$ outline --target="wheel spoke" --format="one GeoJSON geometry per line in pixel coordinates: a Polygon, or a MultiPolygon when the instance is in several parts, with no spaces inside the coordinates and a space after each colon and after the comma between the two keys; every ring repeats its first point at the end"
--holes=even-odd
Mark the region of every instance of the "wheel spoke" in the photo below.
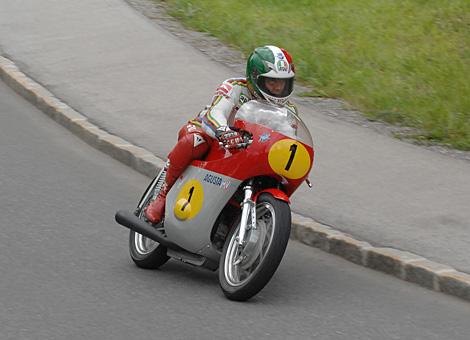
{"type": "Polygon", "coordinates": [[[236,240],[239,228],[233,233],[228,247],[224,265],[226,281],[233,286],[238,286],[242,285],[250,279],[258,269],[262,263],[264,258],[270,247],[273,235],[273,230],[275,216],[274,209],[269,203],[263,202],[256,207],[257,213],[256,230],[247,233],[247,244],[242,252],[242,261],[236,261],[238,250],[238,243],[236,240]],[[254,237],[251,241],[250,245],[250,237],[254,237]]]}

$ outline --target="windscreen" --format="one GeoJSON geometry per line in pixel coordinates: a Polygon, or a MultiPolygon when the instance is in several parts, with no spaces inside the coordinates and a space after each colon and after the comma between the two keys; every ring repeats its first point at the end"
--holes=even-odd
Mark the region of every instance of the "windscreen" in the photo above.
{"type": "Polygon", "coordinates": [[[236,119],[241,119],[251,123],[262,125],[285,135],[290,138],[297,140],[309,146],[313,146],[312,138],[307,128],[301,119],[294,113],[285,107],[276,106],[272,104],[260,101],[252,100],[241,106],[236,115],[236,119]]]}

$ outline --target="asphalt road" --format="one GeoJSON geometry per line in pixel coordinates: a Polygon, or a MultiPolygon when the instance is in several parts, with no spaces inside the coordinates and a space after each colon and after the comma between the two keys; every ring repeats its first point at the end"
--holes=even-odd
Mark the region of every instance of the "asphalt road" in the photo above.
{"type": "MultiPolygon", "coordinates": [[[[164,158],[175,143],[179,128],[207,104],[217,86],[225,78],[243,75],[243,70],[234,71],[212,60],[163,28],[158,19],[150,20],[134,10],[123,0],[41,0],[0,0],[0,52],[15,62],[28,75],[42,84],[62,100],[91,119],[97,125],[164,158]]],[[[313,191],[302,185],[293,198],[293,210],[374,245],[403,249],[470,273],[470,253],[468,249],[470,229],[470,162],[451,158],[377,133],[369,129],[330,117],[345,115],[339,104],[331,106],[329,101],[312,105],[299,105],[300,112],[314,137],[316,149],[316,163],[311,175],[313,191]]],[[[213,50],[209,45],[202,50],[213,50]]]]}
{"type": "Polygon", "coordinates": [[[0,83],[0,306],[0,339],[149,339],[154,338],[187,339],[379,339],[467,339],[470,332],[470,304],[352,264],[341,259],[295,242],[290,242],[285,258],[271,282],[257,297],[246,303],[234,303],[225,299],[218,286],[216,274],[172,261],[157,271],[140,270],[132,264],[127,251],[127,231],[114,223],[113,216],[117,208],[132,208],[147,183],[146,178],[83,143],[0,83]]]}

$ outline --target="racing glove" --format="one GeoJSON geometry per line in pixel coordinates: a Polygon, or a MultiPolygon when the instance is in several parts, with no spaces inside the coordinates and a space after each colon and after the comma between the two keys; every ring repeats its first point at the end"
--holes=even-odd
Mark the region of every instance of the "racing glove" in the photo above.
{"type": "Polygon", "coordinates": [[[231,130],[229,127],[225,126],[217,129],[216,134],[217,139],[220,141],[225,148],[230,149],[238,147],[239,144],[243,143],[243,139],[237,131],[231,130]]]}

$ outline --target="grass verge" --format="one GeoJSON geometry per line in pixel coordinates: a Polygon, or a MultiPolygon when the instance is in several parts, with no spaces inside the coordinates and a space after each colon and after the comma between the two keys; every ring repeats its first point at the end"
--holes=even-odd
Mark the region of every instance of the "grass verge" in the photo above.
{"type": "Polygon", "coordinates": [[[457,149],[470,150],[470,2],[466,0],[441,1],[433,0],[295,0],[291,1],[271,0],[206,1],[202,0],[165,0],[171,14],[193,29],[210,33],[224,42],[237,47],[247,54],[256,46],[272,44],[284,47],[293,55],[297,68],[298,79],[315,88],[313,93],[343,99],[354,107],[364,112],[368,118],[417,128],[423,133],[415,137],[419,140],[449,145],[457,149]]]}

